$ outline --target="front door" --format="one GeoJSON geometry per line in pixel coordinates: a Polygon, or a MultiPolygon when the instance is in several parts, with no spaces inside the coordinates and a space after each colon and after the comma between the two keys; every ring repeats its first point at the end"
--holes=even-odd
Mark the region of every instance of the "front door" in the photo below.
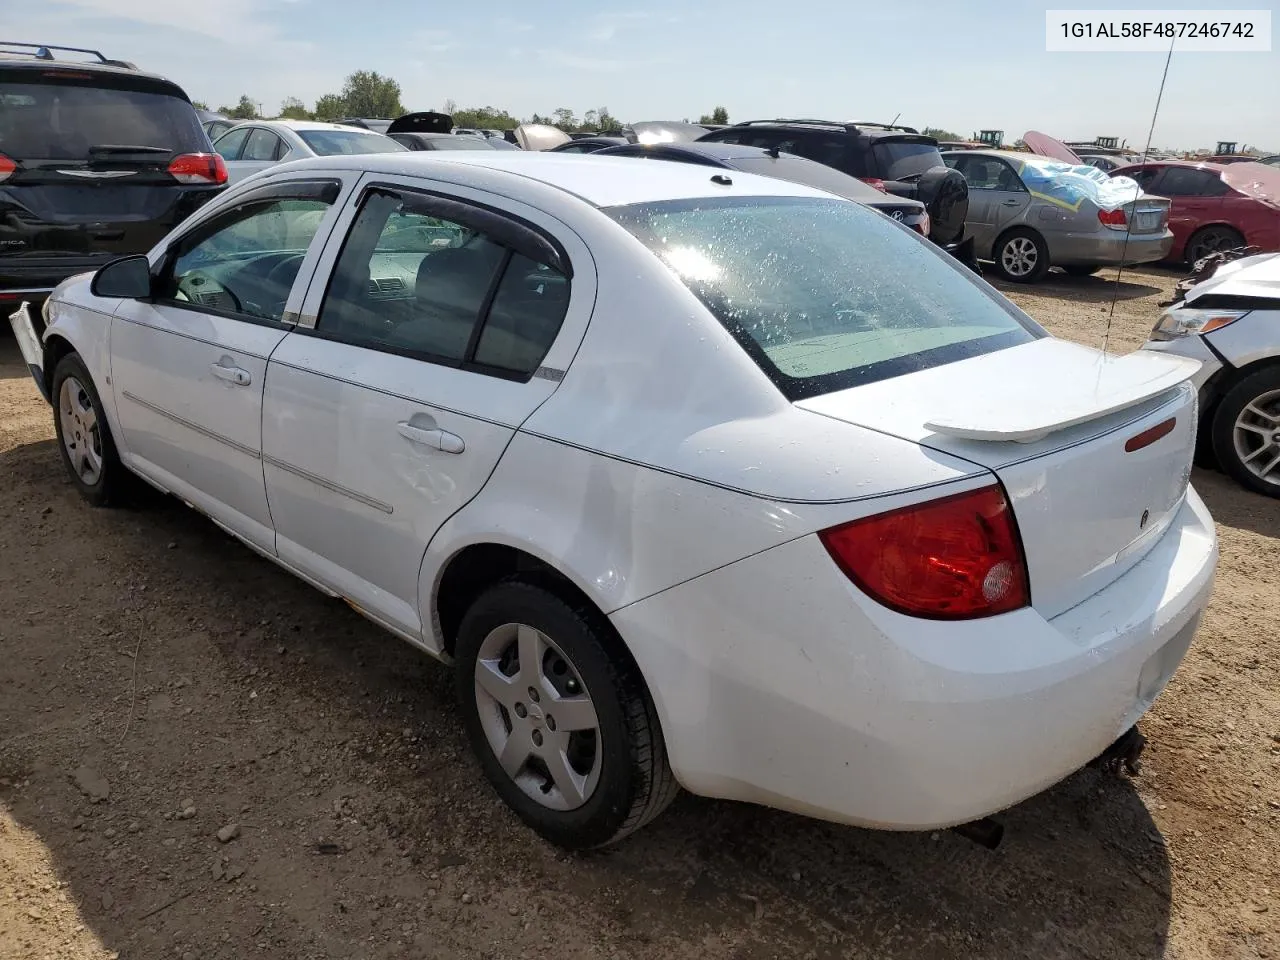
{"type": "Polygon", "coordinates": [[[294,280],[309,273],[303,262],[317,258],[320,245],[312,242],[331,215],[340,185],[334,180],[292,182],[254,191],[233,208],[204,221],[176,240],[153,268],[156,274],[154,295],[146,301],[123,300],[112,321],[111,367],[123,455],[130,467],[199,507],[253,544],[272,552],[274,543],[260,457],[262,402],[267,360],[285,336],[305,289],[294,280]]]}
{"type": "MultiPolygon", "coordinates": [[[[285,338],[268,365],[263,442],[267,486],[281,559],[341,594],[364,613],[407,638],[423,642],[417,579],[428,542],[446,520],[482,490],[516,430],[555,389],[559,379],[539,369],[567,315],[580,314],[578,337],[595,294],[589,277],[570,279],[569,263],[542,231],[486,208],[416,192],[393,177],[370,188],[350,216],[350,231],[336,230],[303,309],[317,318],[285,338]]],[[[524,221],[555,223],[547,216],[521,208],[524,221]]],[[[499,209],[518,207],[510,200],[489,198],[499,209]]]]}

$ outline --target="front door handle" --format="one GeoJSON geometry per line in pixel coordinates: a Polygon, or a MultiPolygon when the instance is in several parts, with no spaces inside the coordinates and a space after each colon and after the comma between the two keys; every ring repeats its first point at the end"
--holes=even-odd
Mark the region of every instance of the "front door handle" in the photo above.
{"type": "Polygon", "coordinates": [[[1016,199],[1009,199],[1002,201],[1002,205],[1007,206],[1017,206],[1021,204],[1021,201],[1016,199]]]}
{"type": "Polygon", "coordinates": [[[219,362],[210,365],[211,372],[218,378],[239,386],[246,386],[251,383],[252,377],[248,371],[228,363],[219,362]]]}
{"type": "Polygon", "coordinates": [[[412,442],[417,443],[452,454],[459,454],[465,451],[465,444],[461,437],[439,428],[425,428],[417,426],[407,421],[398,423],[398,430],[401,435],[412,442]]]}

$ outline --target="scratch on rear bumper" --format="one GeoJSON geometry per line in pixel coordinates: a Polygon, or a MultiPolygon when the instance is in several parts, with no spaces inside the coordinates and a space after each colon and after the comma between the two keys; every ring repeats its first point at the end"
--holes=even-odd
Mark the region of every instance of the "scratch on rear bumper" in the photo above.
{"type": "Polygon", "coordinates": [[[30,313],[30,305],[24,301],[8,318],[23,357],[40,392],[46,401],[50,401],[45,382],[42,343],[35,329],[35,325],[30,313]]]}

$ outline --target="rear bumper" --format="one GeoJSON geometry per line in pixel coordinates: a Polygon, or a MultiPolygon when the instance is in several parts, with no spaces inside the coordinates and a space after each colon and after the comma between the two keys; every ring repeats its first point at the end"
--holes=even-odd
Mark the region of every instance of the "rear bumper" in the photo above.
{"type": "Polygon", "coordinates": [[[985,620],[948,623],[913,619],[880,607],[850,585],[813,535],[792,541],[615,612],[611,618],[635,655],[657,704],[673,769],[685,788],[699,794],[760,803],[819,818],[888,829],[925,829],[961,823],[994,813],[1052,785],[1096,757],[1143,714],[1168,682],[1190,644],[1211,590],[1218,550],[1213,523],[1199,497],[1191,489],[1172,526],[1144,559],[1101,592],[1050,621],[1031,608],[985,620]]]}
{"type": "Polygon", "coordinates": [[[1126,245],[1125,232],[1106,229],[1106,233],[1095,231],[1087,233],[1068,233],[1048,236],[1051,262],[1055,265],[1133,265],[1164,260],[1172,249],[1174,241],[1173,233],[1167,229],[1163,234],[1130,234],[1126,245]]]}

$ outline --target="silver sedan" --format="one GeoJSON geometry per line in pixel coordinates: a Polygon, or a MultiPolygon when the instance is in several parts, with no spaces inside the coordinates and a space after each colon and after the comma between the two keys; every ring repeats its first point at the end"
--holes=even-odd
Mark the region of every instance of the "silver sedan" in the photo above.
{"type": "Polygon", "coordinates": [[[1111,210],[1087,196],[1088,181],[1070,173],[1045,179],[1046,158],[1011,151],[969,150],[944,152],[944,162],[964,174],[970,191],[966,227],[975,240],[978,257],[992,261],[1000,277],[1015,282],[1035,282],[1054,265],[1077,277],[1091,274],[1104,266],[1128,265],[1159,261],[1169,253],[1174,237],[1168,227],[1169,200],[1144,194],[1111,210]]]}
{"type": "Polygon", "coordinates": [[[233,184],[261,170],[280,162],[316,156],[367,154],[402,151],[406,148],[386,135],[347,125],[305,121],[270,120],[241,123],[219,136],[213,143],[214,149],[224,158],[228,171],[228,183],[233,184]]]}

